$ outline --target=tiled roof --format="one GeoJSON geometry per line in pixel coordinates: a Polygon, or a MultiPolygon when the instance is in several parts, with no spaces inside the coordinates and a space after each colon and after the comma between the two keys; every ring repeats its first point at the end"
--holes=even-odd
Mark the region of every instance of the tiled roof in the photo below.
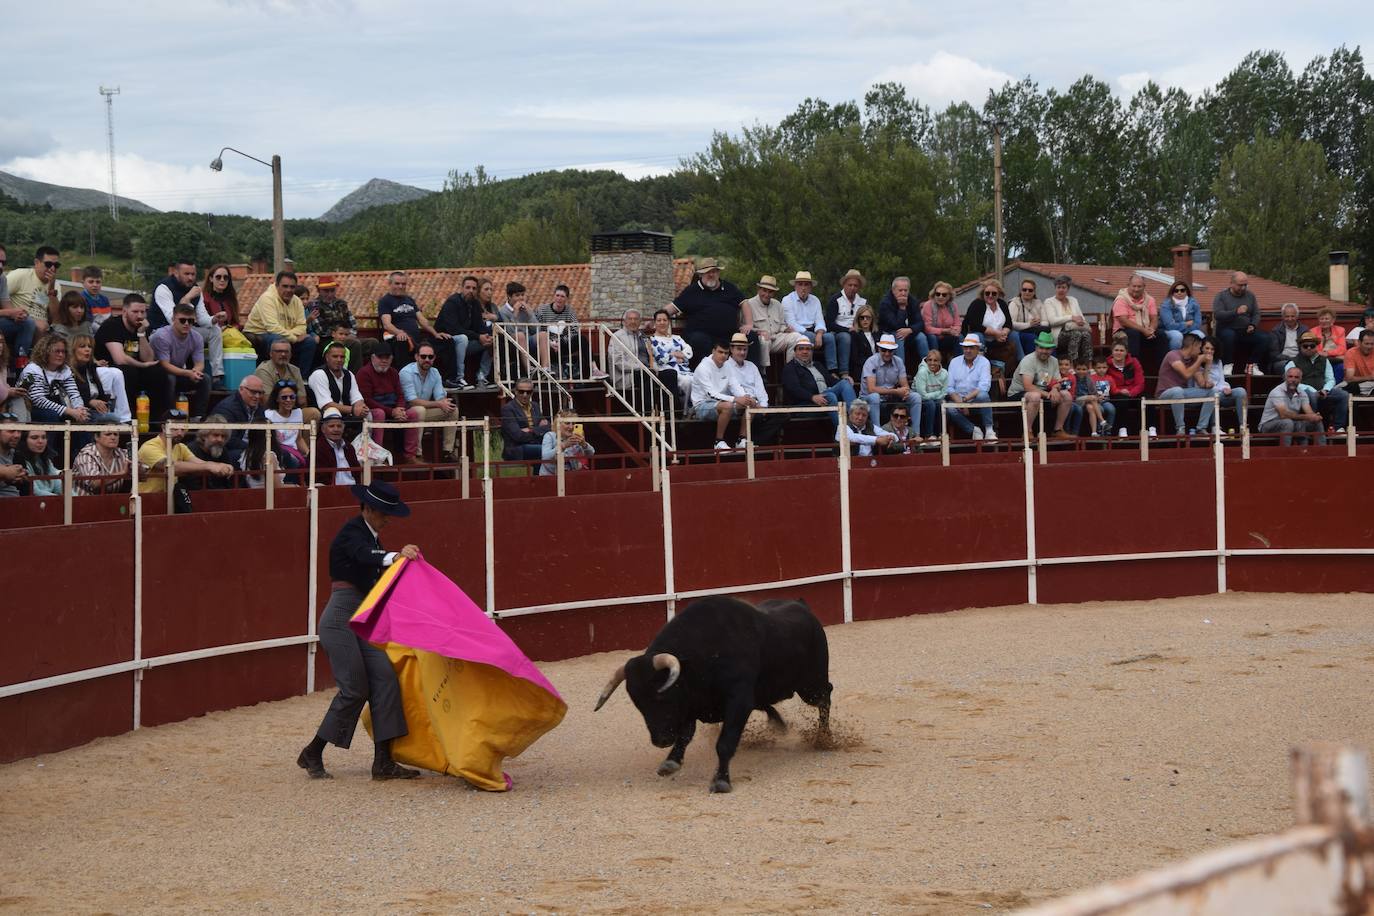
{"type": "MultiPolygon", "coordinates": [[[[1167,297],[1169,287],[1174,281],[1174,267],[1147,267],[1058,264],[1017,260],[1006,264],[1005,271],[1011,271],[1019,268],[1052,280],[1060,274],[1068,275],[1076,287],[1098,293],[1110,299],[1127,284],[1132,274],[1138,272],[1145,276],[1147,291],[1160,301],[1167,297]],[[1155,274],[1167,279],[1159,279],[1150,275],[1155,274]]],[[[1364,308],[1358,303],[1339,302],[1317,293],[1249,274],[1249,286],[1264,313],[1277,315],[1279,306],[1290,302],[1298,304],[1300,315],[1314,319],[1320,308],[1331,308],[1339,315],[1359,315],[1364,308]]],[[[1203,270],[1194,269],[1192,285],[1195,297],[1205,313],[1210,313],[1212,301],[1218,291],[1229,286],[1231,271],[1215,269],[1203,270]]],[[[989,273],[975,281],[964,284],[956,292],[961,292],[974,287],[993,275],[989,273]]]]}
{"type": "MultiPolygon", "coordinates": [[[[562,282],[570,288],[572,308],[584,319],[588,313],[591,297],[589,263],[578,264],[489,267],[469,267],[407,270],[409,293],[431,319],[436,316],[444,300],[460,289],[462,277],[470,275],[492,280],[495,285],[494,300],[499,304],[505,300],[504,286],[507,282],[518,281],[527,287],[529,301],[537,306],[552,301],[554,287],[562,282]]],[[[359,271],[355,272],[331,272],[339,284],[339,296],[345,300],[362,327],[376,327],[376,301],[386,293],[389,271],[359,271]]],[[[237,283],[240,312],[246,316],[258,298],[271,282],[272,274],[248,274],[237,283]]],[[[692,259],[674,259],[674,280],[679,290],[692,280],[692,259]]],[[[298,272],[298,279],[314,289],[321,273],[298,272]]]]}

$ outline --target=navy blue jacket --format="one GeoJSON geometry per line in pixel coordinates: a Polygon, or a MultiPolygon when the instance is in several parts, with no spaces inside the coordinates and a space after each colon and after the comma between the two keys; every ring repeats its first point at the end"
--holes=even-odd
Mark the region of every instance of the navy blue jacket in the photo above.
{"type": "MultiPolygon", "coordinates": [[[[790,405],[810,405],[812,396],[822,393],[809,369],[794,358],[782,367],[781,378],[786,403],[790,405]]],[[[825,380],[828,388],[836,383],[836,377],[823,366],[813,361],[812,366],[817,369],[825,380]]]]}
{"type": "Polygon", "coordinates": [[[925,332],[925,325],[919,302],[914,297],[908,296],[905,321],[890,289],[880,301],[878,312],[878,328],[881,333],[894,333],[901,328],[910,328],[915,332],[925,332]]]}
{"type": "Polygon", "coordinates": [[[368,593],[380,577],[385,568],[384,559],[387,553],[378,539],[373,536],[363,517],[359,515],[346,523],[332,541],[329,552],[329,571],[331,580],[348,582],[356,587],[364,594],[368,593]]]}

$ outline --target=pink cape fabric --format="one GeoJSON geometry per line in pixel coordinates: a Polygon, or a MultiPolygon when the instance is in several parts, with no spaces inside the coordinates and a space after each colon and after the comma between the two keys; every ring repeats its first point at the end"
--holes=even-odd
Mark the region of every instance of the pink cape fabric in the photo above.
{"type": "Polygon", "coordinates": [[[489,665],[534,684],[562,701],[558,691],[514,643],[455,583],[420,557],[414,560],[398,559],[395,565],[402,568],[387,571],[385,591],[375,590],[349,623],[358,636],[374,644],[392,643],[433,652],[447,657],[489,665]]]}

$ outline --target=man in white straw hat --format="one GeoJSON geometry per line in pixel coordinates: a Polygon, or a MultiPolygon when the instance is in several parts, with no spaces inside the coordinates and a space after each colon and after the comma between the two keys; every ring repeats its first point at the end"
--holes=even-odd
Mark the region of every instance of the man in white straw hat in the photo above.
{"type": "Polygon", "coordinates": [[[945,405],[950,424],[975,440],[995,441],[997,437],[993,424],[991,408],[971,408],[966,405],[990,402],[991,367],[987,358],[981,354],[981,341],[976,333],[969,333],[961,341],[962,356],[951,361],[949,368],[949,393],[945,405]],[[977,413],[980,425],[974,426],[967,417],[971,410],[977,413]]]}
{"type": "Polygon", "coordinates": [[[743,303],[742,307],[744,323],[740,330],[748,336],[752,332],[758,339],[759,359],[756,363],[762,371],[768,368],[773,354],[783,354],[784,361],[791,358],[792,349],[803,336],[791,330],[786,321],[782,301],[777,295],[778,289],[777,281],[772,275],[764,275],[756,282],[757,294],[743,303]]]}
{"type": "MultiPolygon", "coordinates": [[[[789,328],[795,333],[806,336],[813,341],[814,347],[822,349],[825,368],[836,374],[839,368],[837,358],[835,336],[827,327],[824,316],[823,303],[812,293],[814,281],[810,272],[805,270],[796,272],[793,282],[793,292],[783,298],[784,314],[789,328]]],[[[848,374],[847,364],[844,375],[848,374]]]]}
{"type": "Polygon", "coordinates": [[[882,334],[879,340],[877,352],[867,360],[861,370],[862,380],[861,396],[868,404],[875,423],[880,422],[880,405],[905,402],[909,408],[912,423],[919,429],[922,406],[922,399],[919,393],[912,390],[909,377],[903,361],[896,354],[898,344],[894,334],[882,334]]]}

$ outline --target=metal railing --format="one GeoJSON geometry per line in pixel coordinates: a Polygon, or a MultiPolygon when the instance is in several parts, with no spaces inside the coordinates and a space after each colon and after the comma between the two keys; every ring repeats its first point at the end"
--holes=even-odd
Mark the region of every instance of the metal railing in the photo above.
{"type": "MultiPolygon", "coordinates": [[[[250,434],[254,431],[263,431],[270,438],[275,431],[295,430],[306,434],[312,445],[307,449],[308,459],[308,488],[315,486],[316,450],[313,446],[315,438],[315,423],[276,423],[270,422],[235,424],[180,421],[166,421],[160,434],[166,457],[164,471],[166,486],[166,510],[168,514],[174,513],[176,476],[172,437],[175,432],[194,432],[202,430],[245,431],[250,434]]],[[[264,451],[264,465],[261,470],[266,509],[275,509],[275,493],[278,475],[301,469],[279,467],[269,440],[264,451]]],[[[250,470],[243,469],[246,474],[252,475],[250,470]]]]}
{"type": "Polygon", "coordinates": [[[75,477],[72,467],[71,438],[67,433],[80,432],[98,433],[115,429],[130,436],[129,460],[130,468],[131,493],[136,494],[138,490],[138,463],[137,456],[138,428],[136,420],[126,424],[87,424],[15,422],[4,423],[0,428],[21,430],[21,435],[29,431],[38,431],[62,434],[62,465],[58,470],[62,484],[63,524],[68,527],[73,521],[72,505],[75,477]]]}
{"type": "Polygon", "coordinates": [[[504,398],[513,400],[515,383],[522,378],[529,378],[534,386],[534,402],[538,404],[544,416],[549,417],[572,406],[572,395],[548,368],[545,332],[539,330],[540,325],[513,325],[499,323],[492,325],[493,347],[493,378],[504,398]],[[538,354],[530,354],[528,343],[533,336],[538,354]]]}
{"type": "MultiPolygon", "coordinates": [[[[645,418],[626,416],[581,416],[569,413],[557,415],[551,428],[555,436],[555,475],[557,479],[557,494],[560,498],[566,494],[566,466],[561,427],[561,423],[602,425],[631,424],[662,425],[662,418],[645,418]]],[[[664,451],[659,444],[662,440],[662,434],[655,430],[650,451],[650,463],[652,471],[652,492],[660,491],[664,451]]],[[[546,459],[541,459],[540,470],[547,463],[546,459]]],[[[541,472],[536,471],[536,477],[541,472]]]]}
{"type": "Polygon", "coordinates": [[[677,439],[677,393],[669,389],[650,368],[641,362],[634,351],[614,335],[614,331],[605,324],[598,324],[593,338],[598,342],[598,349],[607,357],[606,364],[611,371],[605,382],[608,393],[633,416],[639,419],[662,448],[670,452],[676,451],[677,439]]]}
{"type": "MultiPolygon", "coordinates": [[[[467,430],[473,431],[474,437],[480,433],[483,439],[482,448],[483,479],[490,478],[490,428],[486,420],[465,420],[461,419],[402,421],[374,421],[367,415],[362,422],[362,435],[365,441],[371,441],[373,430],[394,430],[420,429],[422,437],[425,429],[440,430],[453,427],[456,431],[455,439],[460,453],[457,465],[462,499],[470,498],[470,481],[471,459],[468,444],[467,430]]],[[[371,483],[373,468],[377,466],[372,460],[370,450],[364,449],[364,455],[360,458],[362,483],[366,485],[371,483]]]]}

